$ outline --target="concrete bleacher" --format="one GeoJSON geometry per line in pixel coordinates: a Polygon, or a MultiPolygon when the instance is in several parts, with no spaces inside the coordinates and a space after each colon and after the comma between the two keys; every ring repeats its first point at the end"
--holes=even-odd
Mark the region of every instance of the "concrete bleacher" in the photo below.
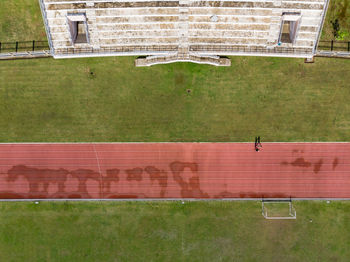
{"type": "Polygon", "coordinates": [[[309,57],[314,55],[314,48],[316,44],[328,0],[273,0],[265,1],[259,0],[215,1],[175,0],[165,1],[118,1],[88,0],[82,1],[60,0],[41,0],[47,22],[47,30],[50,36],[54,57],[59,58],[77,56],[128,55],[157,56],[157,59],[144,60],[140,59],[137,63],[142,64],[148,61],[152,64],[159,60],[159,56],[169,56],[166,61],[176,61],[176,57],[182,57],[182,61],[189,61],[203,56],[202,63],[207,60],[209,64],[220,64],[207,57],[225,55],[259,55],[301,57],[309,57]],[[295,43],[282,45],[277,47],[282,17],[282,12],[300,12],[302,17],[295,43]],[[86,14],[89,38],[89,43],[72,44],[67,23],[67,13],[82,13],[86,14]],[[81,50],[93,50],[88,53],[81,50]]]}

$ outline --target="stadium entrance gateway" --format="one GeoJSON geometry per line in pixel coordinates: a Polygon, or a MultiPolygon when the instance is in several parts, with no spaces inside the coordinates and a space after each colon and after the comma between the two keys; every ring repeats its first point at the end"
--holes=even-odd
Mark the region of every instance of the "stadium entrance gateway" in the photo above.
{"type": "Polygon", "coordinates": [[[272,0],[267,1],[261,0],[246,1],[242,0],[222,1],[196,1],[183,0],[177,1],[147,1],[87,0],[83,1],[51,0],[39,0],[52,56],[56,58],[86,57],[97,56],[141,56],[135,62],[136,66],[148,66],[156,64],[176,62],[189,62],[210,64],[218,66],[230,66],[230,61],[226,56],[238,55],[311,58],[315,55],[317,43],[320,35],[329,0],[319,0],[315,1],[303,0],[272,0]]]}
{"type": "Polygon", "coordinates": [[[297,33],[299,28],[299,24],[301,19],[301,17],[300,13],[284,13],[282,17],[282,21],[281,26],[279,40],[279,45],[283,44],[294,44],[295,42],[297,33]]]}
{"type": "Polygon", "coordinates": [[[67,22],[69,27],[71,44],[73,45],[80,44],[88,44],[89,42],[88,28],[87,25],[86,17],[85,13],[80,13],[82,14],[76,13],[68,13],[67,16],[67,22]]]}

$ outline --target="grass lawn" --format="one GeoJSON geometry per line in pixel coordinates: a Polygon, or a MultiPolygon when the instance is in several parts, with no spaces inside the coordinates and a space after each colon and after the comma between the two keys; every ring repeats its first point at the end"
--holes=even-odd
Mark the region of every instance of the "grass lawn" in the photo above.
{"type": "Polygon", "coordinates": [[[274,261],[278,262],[317,261],[347,261],[350,256],[350,202],[332,202],[328,204],[324,201],[316,201],[294,202],[297,212],[297,220],[272,221],[264,219],[261,214],[261,202],[222,202],[218,201],[206,202],[187,202],[183,205],[177,200],[176,202],[110,202],[106,203],[92,202],[79,203],[69,202],[64,203],[42,202],[37,205],[33,203],[0,203],[0,261],[171,261],[274,261]]]}
{"type": "Polygon", "coordinates": [[[263,141],[350,141],[350,84],[347,76],[350,70],[350,60],[323,59],[319,58],[314,64],[306,64],[300,59],[265,58],[249,57],[232,57],[232,67],[224,68],[186,63],[180,63],[143,68],[135,68],[132,57],[97,58],[58,60],[51,59],[4,61],[0,62],[0,142],[43,141],[239,141],[251,141],[257,135],[263,136],[263,141]]]}
{"type": "Polygon", "coordinates": [[[39,40],[46,40],[46,35],[43,22],[39,4],[38,0],[0,0],[0,42],[26,41],[39,40]]]}
{"type": "Polygon", "coordinates": [[[334,21],[338,19],[340,27],[340,31],[345,33],[344,34],[343,40],[345,40],[350,41],[350,0],[330,0],[330,2],[327,14],[322,33],[321,40],[335,40],[335,38],[333,34],[333,30],[332,21],[334,21]]]}

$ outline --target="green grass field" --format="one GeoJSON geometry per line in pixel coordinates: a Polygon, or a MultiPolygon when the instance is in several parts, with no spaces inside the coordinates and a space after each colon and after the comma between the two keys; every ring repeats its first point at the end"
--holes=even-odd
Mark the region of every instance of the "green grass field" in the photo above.
{"type": "Polygon", "coordinates": [[[273,221],[264,219],[261,214],[261,202],[187,202],[183,205],[177,200],[176,202],[132,202],[42,203],[36,205],[32,203],[0,203],[0,261],[153,261],[266,261],[270,262],[325,261],[347,261],[350,256],[350,202],[332,202],[328,204],[324,201],[294,202],[298,216],[296,220],[273,221]]]}
{"type": "Polygon", "coordinates": [[[186,63],[180,63],[143,68],[135,68],[132,57],[97,58],[60,60],[49,59],[6,61],[0,62],[0,142],[51,141],[243,141],[251,141],[255,135],[263,136],[263,141],[348,141],[350,137],[350,85],[348,77],[350,66],[350,60],[324,59],[318,58],[314,64],[306,64],[300,59],[263,58],[249,57],[232,57],[232,67],[224,68],[186,63]]]}
{"type": "Polygon", "coordinates": [[[330,0],[330,2],[327,14],[322,33],[321,40],[335,40],[335,38],[333,34],[333,30],[332,21],[334,22],[337,18],[338,19],[340,27],[340,31],[338,32],[343,32],[343,38],[342,40],[350,41],[350,0],[330,0]]]}
{"type": "Polygon", "coordinates": [[[39,40],[46,40],[46,35],[43,22],[38,0],[0,0],[0,42],[26,41],[39,40]]]}

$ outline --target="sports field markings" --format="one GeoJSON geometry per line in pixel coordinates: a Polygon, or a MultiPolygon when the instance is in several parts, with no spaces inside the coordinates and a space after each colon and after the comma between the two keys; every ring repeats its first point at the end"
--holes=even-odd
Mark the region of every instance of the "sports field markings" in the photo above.
{"type": "Polygon", "coordinates": [[[102,172],[100,166],[99,158],[96,150],[95,145],[93,145],[93,147],[95,154],[97,163],[98,169],[100,176],[100,196],[101,198],[103,193],[102,188],[103,183],[102,172]]]}

